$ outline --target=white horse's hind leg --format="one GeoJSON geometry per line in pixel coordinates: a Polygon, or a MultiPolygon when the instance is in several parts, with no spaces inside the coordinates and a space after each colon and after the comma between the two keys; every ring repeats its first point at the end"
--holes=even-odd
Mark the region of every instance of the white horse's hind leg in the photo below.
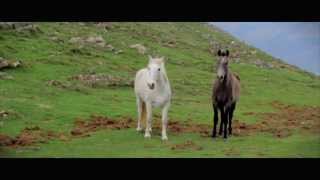
{"type": "Polygon", "coordinates": [[[138,112],[138,119],[137,126],[136,130],[139,131],[143,130],[142,129],[141,125],[142,111],[142,102],[143,104],[142,99],[141,101],[139,97],[137,97],[136,100],[138,112]]]}
{"type": "Polygon", "coordinates": [[[168,112],[170,105],[170,103],[167,103],[162,110],[162,140],[168,140],[168,138],[166,132],[168,121],[168,112]]]}
{"type": "Polygon", "coordinates": [[[146,102],[146,104],[147,118],[146,123],[145,136],[143,137],[148,138],[152,137],[151,136],[150,132],[152,120],[152,107],[150,102],[146,102]]]}

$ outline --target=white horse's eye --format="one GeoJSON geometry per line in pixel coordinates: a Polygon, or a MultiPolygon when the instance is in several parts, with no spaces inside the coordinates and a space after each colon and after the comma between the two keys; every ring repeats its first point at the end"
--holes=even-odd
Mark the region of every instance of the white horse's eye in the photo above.
{"type": "Polygon", "coordinates": [[[160,68],[157,70],[160,71],[160,68]]]}

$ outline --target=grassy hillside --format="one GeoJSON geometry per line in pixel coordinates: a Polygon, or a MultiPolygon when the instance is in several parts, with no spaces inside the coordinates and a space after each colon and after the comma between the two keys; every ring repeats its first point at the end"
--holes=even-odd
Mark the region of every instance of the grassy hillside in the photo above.
{"type": "MultiPolygon", "coordinates": [[[[35,31],[7,29],[0,29],[0,57],[12,60],[21,60],[23,64],[20,68],[0,70],[0,111],[7,112],[7,116],[0,116],[0,134],[12,137],[16,137],[27,128],[53,132],[63,134],[62,138],[54,138],[29,145],[10,146],[0,145],[0,157],[231,157],[320,157],[320,78],[286,64],[257,49],[248,46],[220,30],[203,23],[110,23],[106,24],[86,23],[36,23],[38,29],[35,31]],[[169,142],[162,142],[158,131],[154,132],[151,139],[144,139],[142,134],[136,132],[134,127],[117,130],[102,128],[86,137],[73,137],[69,132],[74,128],[76,119],[89,119],[91,115],[109,117],[116,121],[125,118],[132,118],[136,123],[136,111],[135,96],[131,84],[136,71],[146,66],[148,54],[163,56],[167,58],[166,68],[173,92],[172,106],[169,112],[169,121],[185,122],[212,126],[211,89],[215,74],[214,68],[217,57],[213,53],[219,48],[229,48],[232,56],[231,69],[239,74],[241,78],[242,93],[234,119],[249,126],[266,121],[270,131],[257,130],[245,136],[240,130],[225,143],[220,137],[216,141],[193,132],[175,133],[168,132],[169,142]],[[134,44],[140,44],[147,48],[143,55],[130,46],[134,44]],[[275,134],[281,128],[291,132],[285,136],[275,134]],[[286,124],[290,120],[297,124],[286,124]],[[95,37],[99,37],[97,41],[91,41],[95,37]],[[103,77],[101,81],[94,78],[103,77]]],[[[160,111],[156,110],[154,122],[159,122],[160,111]]]]}

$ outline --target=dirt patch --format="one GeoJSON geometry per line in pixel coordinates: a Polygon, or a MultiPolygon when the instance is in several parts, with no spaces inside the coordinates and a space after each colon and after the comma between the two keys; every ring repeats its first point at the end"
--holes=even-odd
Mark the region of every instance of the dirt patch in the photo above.
{"type": "Polygon", "coordinates": [[[235,136],[247,135],[258,132],[267,132],[271,133],[276,137],[280,138],[287,137],[291,135],[293,130],[297,129],[301,130],[305,132],[315,133],[320,134],[320,107],[313,107],[307,106],[301,107],[290,105],[286,105],[277,101],[275,101],[270,104],[275,108],[278,109],[278,112],[272,113],[255,113],[249,112],[244,115],[255,115],[262,118],[262,120],[254,124],[249,124],[241,123],[237,120],[234,121],[233,127],[234,131],[233,130],[235,136]]]}
{"type": "Polygon", "coordinates": [[[187,150],[185,149],[192,150],[202,150],[203,148],[201,146],[197,145],[193,142],[190,140],[187,141],[181,144],[176,144],[171,146],[171,150],[187,150]]]}
{"type": "MultiPolygon", "coordinates": [[[[118,130],[122,129],[135,128],[137,123],[136,121],[131,118],[127,118],[113,119],[107,117],[99,116],[92,115],[88,120],[78,119],[75,120],[74,127],[72,131],[71,130],[71,135],[84,137],[85,136],[90,136],[90,132],[94,132],[99,130],[106,129],[118,130]]],[[[184,133],[197,133],[204,137],[210,136],[210,132],[211,128],[210,125],[200,124],[194,124],[189,122],[183,121],[185,122],[177,121],[168,121],[168,131],[173,134],[184,133]]],[[[153,133],[160,135],[161,129],[162,127],[161,120],[157,118],[153,119],[152,127],[153,133]]]]}
{"type": "Polygon", "coordinates": [[[0,147],[3,146],[7,146],[12,144],[12,138],[9,136],[2,134],[0,134],[0,147]]]}
{"type": "Polygon", "coordinates": [[[189,122],[185,122],[173,121],[168,123],[168,128],[170,132],[175,133],[197,133],[201,135],[202,137],[206,137],[210,136],[210,132],[212,127],[210,125],[202,124],[196,124],[189,122]]]}
{"type": "Polygon", "coordinates": [[[73,76],[68,80],[76,80],[82,82],[84,85],[92,87],[109,86],[124,86],[133,87],[133,80],[128,78],[120,77],[110,75],[102,74],[81,74],[79,75],[73,76]]]}
{"type": "Polygon", "coordinates": [[[67,136],[61,133],[57,133],[52,131],[46,131],[42,130],[39,126],[35,126],[33,127],[28,127],[22,130],[20,134],[15,137],[11,137],[3,134],[0,134],[0,146],[7,146],[15,148],[23,146],[27,146],[34,145],[40,143],[46,143],[50,140],[59,139],[64,141],[69,140],[67,136]]]}
{"type": "Polygon", "coordinates": [[[80,136],[82,137],[86,136],[90,136],[89,132],[94,132],[103,129],[111,129],[115,130],[126,129],[133,127],[134,127],[134,122],[131,118],[114,120],[107,117],[98,116],[92,115],[89,120],[84,120],[80,119],[76,119],[74,128],[70,132],[72,136],[80,136]]]}

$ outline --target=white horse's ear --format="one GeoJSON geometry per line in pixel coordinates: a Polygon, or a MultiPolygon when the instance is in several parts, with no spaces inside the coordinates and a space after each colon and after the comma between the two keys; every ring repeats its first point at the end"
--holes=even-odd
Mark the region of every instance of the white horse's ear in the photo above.
{"type": "Polygon", "coordinates": [[[166,62],[166,58],[163,56],[159,59],[163,60],[161,61],[165,63],[166,62]]]}
{"type": "Polygon", "coordinates": [[[151,55],[148,55],[148,62],[149,64],[152,63],[153,59],[151,55]]]}

